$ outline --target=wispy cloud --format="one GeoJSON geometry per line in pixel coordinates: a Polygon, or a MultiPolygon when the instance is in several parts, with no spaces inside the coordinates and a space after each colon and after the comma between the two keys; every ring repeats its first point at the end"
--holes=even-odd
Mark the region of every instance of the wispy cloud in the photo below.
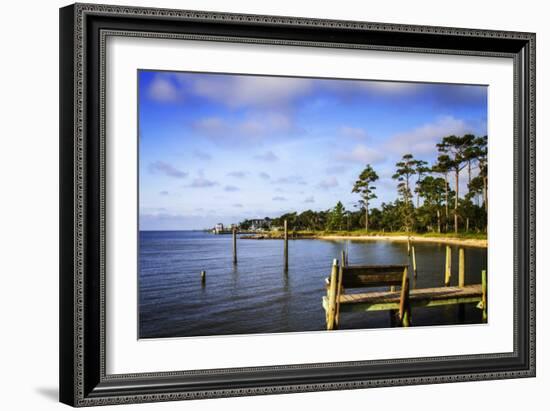
{"type": "Polygon", "coordinates": [[[273,181],[273,184],[278,184],[285,185],[290,184],[307,185],[307,183],[303,178],[302,176],[296,175],[291,175],[289,176],[281,177],[273,181]]]}
{"type": "Polygon", "coordinates": [[[239,188],[235,186],[231,185],[228,185],[224,187],[224,190],[228,192],[232,192],[239,191],[239,188]]]}
{"type": "Polygon", "coordinates": [[[232,207],[237,208],[242,208],[244,207],[243,204],[239,203],[236,203],[232,205],[232,207]]]}
{"type": "Polygon", "coordinates": [[[182,95],[178,88],[171,80],[170,76],[162,74],[157,74],[153,79],[150,84],[147,93],[149,98],[158,102],[169,103],[177,102],[183,99],[182,95]]]}
{"type": "Polygon", "coordinates": [[[241,171],[235,171],[227,173],[227,176],[233,177],[241,179],[245,177],[248,173],[249,172],[241,171]]]}
{"type": "Polygon", "coordinates": [[[166,162],[158,160],[149,165],[149,171],[153,173],[160,173],[170,177],[179,178],[184,178],[189,174],[178,169],[172,165],[166,162]]]}
{"type": "Polygon", "coordinates": [[[166,190],[162,190],[164,191],[160,191],[159,194],[163,196],[165,196],[169,195],[169,192],[166,190]]]}
{"type": "Polygon", "coordinates": [[[308,196],[310,197],[306,197],[304,201],[304,203],[314,203],[315,201],[314,196],[308,196]]]}
{"type": "Polygon", "coordinates": [[[278,77],[240,76],[235,76],[229,77],[221,75],[210,75],[208,76],[201,76],[194,79],[192,89],[193,93],[216,102],[223,104],[228,107],[233,108],[249,106],[261,106],[265,107],[286,106],[295,99],[311,92],[313,88],[313,81],[305,79],[278,77]]]}
{"type": "Polygon", "coordinates": [[[228,145],[259,144],[267,138],[293,136],[302,134],[306,131],[296,125],[293,116],[288,113],[261,110],[249,113],[244,119],[240,118],[233,118],[230,116],[212,116],[200,118],[192,123],[191,127],[198,134],[208,138],[217,143],[228,145]]]}
{"type": "Polygon", "coordinates": [[[212,156],[210,154],[203,151],[196,149],[193,153],[195,157],[200,159],[203,160],[211,160],[212,156]]]}
{"type": "Polygon", "coordinates": [[[279,160],[279,158],[276,154],[269,150],[263,153],[259,154],[253,156],[254,159],[260,160],[268,162],[274,162],[279,160]]]}
{"type": "Polygon", "coordinates": [[[383,161],[385,157],[381,152],[375,149],[362,144],[355,146],[351,151],[347,152],[341,152],[337,154],[336,158],[341,161],[347,161],[358,162],[364,164],[375,164],[383,161]]]}
{"type": "Polygon", "coordinates": [[[319,188],[325,189],[329,189],[339,186],[337,178],[333,176],[331,177],[330,177],[321,181],[318,185],[319,188]]]}
{"type": "Polygon", "coordinates": [[[357,127],[345,126],[341,126],[339,130],[341,135],[346,137],[355,138],[353,139],[363,140],[367,138],[368,137],[367,133],[363,128],[357,127]]]}
{"type": "Polygon", "coordinates": [[[264,172],[260,172],[259,175],[259,177],[265,180],[269,180],[271,178],[269,174],[264,172]]]}
{"type": "Polygon", "coordinates": [[[199,177],[195,178],[187,187],[196,188],[207,188],[219,185],[219,183],[208,179],[204,177],[204,175],[203,171],[199,171],[199,177]]]}
{"type": "Polygon", "coordinates": [[[472,127],[467,124],[464,120],[456,118],[452,116],[443,116],[433,122],[424,124],[409,131],[397,134],[391,137],[385,144],[386,149],[395,154],[402,154],[411,152],[417,155],[430,154],[436,150],[435,145],[444,137],[450,135],[462,135],[469,132],[473,132],[472,127]]]}
{"type": "Polygon", "coordinates": [[[286,201],[288,200],[284,197],[280,196],[276,196],[271,199],[274,201],[286,201]]]}
{"type": "Polygon", "coordinates": [[[337,166],[331,166],[326,168],[325,171],[326,173],[331,175],[336,174],[341,174],[347,171],[348,167],[343,165],[339,165],[337,166]]]}

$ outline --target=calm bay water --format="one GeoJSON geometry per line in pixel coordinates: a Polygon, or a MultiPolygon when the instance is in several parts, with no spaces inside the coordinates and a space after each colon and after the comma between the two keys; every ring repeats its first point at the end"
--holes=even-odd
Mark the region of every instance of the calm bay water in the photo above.
{"type": "MultiPolygon", "coordinates": [[[[383,241],[361,241],[289,240],[289,269],[286,274],[283,269],[283,242],[279,240],[238,240],[238,263],[235,267],[232,262],[232,235],[217,235],[195,231],[144,231],[140,233],[139,304],[140,338],[149,338],[287,332],[325,330],[325,314],[320,302],[325,293],[324,279],[329,276],[332,262],[345,247],[349,253],[349,264],[407,264],[406,243],[383,241]],[[207,273],[206,285],[201,284],[200,273],[204,269],[207,273]]],[[[443,286],[444,278],[445,246],[439,244],[415,243],[418,274],[416,284],[410,283],[417,288],[443,286]]],[[[470,304],[465,307],[464,319],[459,319],[457,306],[412,309],[413,326],[481,323],[481,311],[470,304]]],[[[342,313],[340,329],[374,328],[390,327],[389,312],[342,313]]],[[[465,248],[466,284],[481,283],[481,270],[487,268],[487,250],[482,248],[465,248]]],[[[453,285],[457,282],[458,247],[453,246],[453,285]]]]}

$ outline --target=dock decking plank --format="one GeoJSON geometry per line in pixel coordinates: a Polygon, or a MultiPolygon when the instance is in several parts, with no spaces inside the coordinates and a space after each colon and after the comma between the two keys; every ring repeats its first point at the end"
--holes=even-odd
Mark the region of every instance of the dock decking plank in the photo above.
{"type": "MultiPolygon", "coordinates": [[[[409,295],[410,305],[414,307],[431,307],[443,305],[467,303],[473,303],[481,301],[482,295],[482,288],[481,284],[463,286],[461,287],[449,287],[427,288],[411,290],[409,295]]],[[[399,309],[400,291],[380,291],[378,292],[373,292],[350,294],[341,294],[339,300],[341,312],[358,311],[374,311],[395,309],[399,309]]],[[[327,304],[323,298],[323,307],[327,304]]]]}

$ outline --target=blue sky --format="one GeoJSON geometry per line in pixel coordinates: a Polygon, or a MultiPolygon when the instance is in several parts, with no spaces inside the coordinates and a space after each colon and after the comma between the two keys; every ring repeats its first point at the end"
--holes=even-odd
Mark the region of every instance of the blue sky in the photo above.
{"type": "Polygon", "coordinates": [[[371,164],[381,178],[376,183],[378,199],[372,202],[373,206],[396,199],[396,183],[391,177],[402,154],[411,153],[417,158],[433,163],[438,155],[435,145],[444,135],[469,133],[487,135],[487,90],[485,86],[280,77],[195,73],[139,71],[139,206],[141,230],[175,230],[208,228],[219,222],[230,224],[249,218],[275,217],[287,211],[326,210],[341,200],[346,208],[354,210],[359,197],[351,192],[354,181],[366,164],[371,164]]]}

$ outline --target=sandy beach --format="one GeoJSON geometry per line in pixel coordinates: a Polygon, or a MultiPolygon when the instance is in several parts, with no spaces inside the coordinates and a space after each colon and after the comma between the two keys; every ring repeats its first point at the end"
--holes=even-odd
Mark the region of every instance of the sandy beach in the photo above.
{"type": "MultiPolygon", "coordinates": [[[[411,236],[410,238],[412,242],[420,242],[437,243],[459,245],[474,247],[487,248],[487,239],[466,239],[447,237],[437,237],[411,236]]],[[[408,237],[399,235],[395,236],[371,235],[344,236],[340,235],[325,235],[323,236],[317,236],[316,238],[327,240],[342,240],[365,241],[389,241],[406,242],[408,237]]]]}

